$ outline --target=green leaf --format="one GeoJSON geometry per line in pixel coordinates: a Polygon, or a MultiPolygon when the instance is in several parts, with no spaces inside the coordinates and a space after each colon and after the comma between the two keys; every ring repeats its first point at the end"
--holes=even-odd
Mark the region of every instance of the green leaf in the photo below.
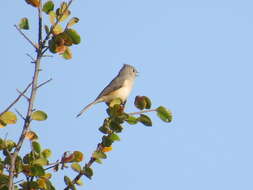
{"type": "Polygon", "coordinates": [[[146,103],[146,104],[145,108],[148,109],[152,108],[151,107],[151,101],[147,96],[143,96],[146,103]]]}
{"type": "Polygon", "coordinates": [[[142,96],[136,96],[135,99],[134,104],[138,109],[143,110],[146,106],[146,102],[144,97],[142,96]]]}
{"type": "Polygon", "coordinates": [[[77,172],[80,173],[81,169],[81,168],[80,164],[76,163],[72,163],[71,166],[72,169],[77,172]]]}
{"type": "Polygon", "coordinates": [[[48,164],[48,160],[45,158],[41,158],[34,160],[32,163],[37,165],[44,166],[48,164]]]}
{"type": "Polygon", "coordinates": [[[110,102],[109,107],[111,107],[111,108],[115,106],[116,105],[121,105],[122,103],[121,99],[119,98],[115,98],[117,99],[114,99],[110,102]]]}
{"type": "Polygon", "coordinates": [[[97,158],[96,157],[95,162],[97,162],[98,164],[102,164],[102,160],[97,158]]]}
{"type": "Polygon", "coordinates": [[[146,115],[144,114],[140,114],[140,118],[139,116],[138,121],[139,121],[146,126],[152,126],[152,122],[150,118],[146,115]]]}
{"type": "Polygon", "coordinates": [[[29,28],[29,23],[27,18],[22,18],[19,23],[19,28],[24,30],[28,30],[29,28]]]}
{"type": "Polygon", "coordinates": [[[113,141],[113,140],[110,139],[109,136],[103,136],[102,138],[102,142],[103,146],[108,147],[112,145],[113,141]]]}
{"type": "Polygon", "coordinates": [[[48,13],[54,9],[54,3],[50,0],[46,2],[45,2],[42,9],[46,14],[50,14],[48,13]]]}
{"type": "Polygon", "coordinates": [[[92,156],[93,158],[98,159],[106,159],[107,157],[105,153],[100,151],[95,151],[92,156]]]}
{"type": "Polygon", "coordinates": [[[33,112],[31,116],[31,117],[33,120],[42,121],[47,119],[47,114],[44,112],[40,110],[33,112]]]}
{"type": "Polygon", "coordinates": [[[89,167],[87,167],[87,164],[84,168],[85,176],[89,178],[90,180],[93,175],[93,170],[89,167]]]}
{"type": "Polygon", "coordinates": [[[70,178],[68,176],[64,176],[64,181],[67,186],[72,186],[72,182],[70,178]]]}
{"type": "Polygon", "coordinates": [[[17,116],[12,112],[8,111],[4,113],[0,116],[0,120],[6,125],[7,124],[15,124],[17,121],[17,116]]]}
{"type": "Polygon", "coordinates": [[[105,134],[109,134],[111,130],[109,129],[107,128],[109,127],[103,126],[102,125],[99,129],[99,131],[105,134]]]}
{"type": "Polygon", "coordinates": [[[48,26],[46,25],[44,25],[44,28],[47,35],[49,34],[50,30],[48,26]]]}
{"type": "Polygon", "coordinates": [[[171,111],[162,106],[161,106],[156,109],[158,117],[165,122],[171,122],[173,117],[172,118],[172,114],[171,111]]]}
{"type": "Polygon", "coordinates": [[[126,121],[128,122],[126,123],[133,125],[138,123],[138,119],[136,117],[129,115],[129,116],[126,121]]]}
{"type": "Polygon", "coordinates": [[[42,166],[38,165],[32,165],[31,168],[31,175],[34,176],[41,176],[45,175],[45,172],[42,166]]]}
{"type": "Polygon", "coordinates": [[[40,144],[36,141],[33,141],[32,144],[33,150],[38,153],[40,153],[41,149],[41,148],[40,144]]]}
{"type": "Polygon", "coordinates": [[[67,24],[67,28],[69,28],[73,26],[75,24],[79,22],[79,18],[75,17],[71,18],[67,24]]]}
{"type": "Polygon", "coordinates": [[[73,29],[67,29],[66,32],[71,39],[74,45],[75,44],[79,44],[81,42],[81,38],[79,34],[73,29]]]}
{"type": "Polygon", "coordinates": [[[68,46],[62,55],[64,59],[68,59],[67,60],[72,58],[72,53],[69,47],[68,46]]]}
{"type": "Polygon", "coordinates": [[[113,133],[109,135],[108,138],[113,141],[120,141],[120,138],[117,134],[113,133]]]}
{"type": "Polygon", "coordinates": [[[49,158],[52,154],[52,153],[50,149],[44,149],[41,154],[44,156],[42,157],[49,158]]]}
{"type": "Polygon", "coordinates": [[[81,162],[83,160],[83,156],[84,157],[82,152],[78,151],[74,151],[73,155],[74,155],[73,163],[74,162],[81,162]]]}
{"type": "Polygon", "coordinates": [[[110,122],[110,126],[109,126],[111,130],[116,131],[114,132],[120,133],[123,129],[123,127],[119,124],[115,122],[110,122]]]}

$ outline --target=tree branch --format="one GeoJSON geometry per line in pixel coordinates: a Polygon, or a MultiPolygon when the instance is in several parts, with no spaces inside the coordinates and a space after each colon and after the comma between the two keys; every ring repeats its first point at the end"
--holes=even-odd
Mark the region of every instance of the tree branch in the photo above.
{"type": "Polygon", "coordinates": [[[156,109],[151,109],[149,110],[145,110],[137,112],[133,112],[127,114],[129,115],[136,115],[144,113],[153,112],[158,110],[156,109]]]}
{"type": "Polygon", "coordinates": [[[37,86],[37,89],[41,87],[51,81],[52,81],[52,78],[50,78],[50,79],[42,83],[37,86]]]}
{"type": "Polygon", "coordinates": [[[34,44],[30,38],[25,35],[25,33],[23,33],[21,29],[17,27],[19,26],[15,25],[14,26],[25,39],[37,50],[38,50],[38,47],[34,44]]]}
{"type": "MultiPolygon", "coordinates": [[[[35,62],[34,72],[32,82],[32,88],[29,100],[29,103],[26,116],[25,119],[22,132],[19,139],[15,149],[10,158],[10,162],[9,179],[8,190],[13,190],[14,188],[14,178],[15,166],[16,160],[24,141],[25,137],[26,134],[29,129],[31,121],[31,115],[33,110],[37,89],[38,83],[38,79],[40,68],[40,64],[42,56],[42,45],[41,41],[42,37],[42,17],[41,13],[42,9],[42,4],[40,0],[40,4],[38,8],[38,16],[39,24],[38,22],[39,28],[38,41],[39,47],[37,48],[24,34],[23,36],[36,48],[37,52],[37,56],[35,62]]],[[[16,26],[15,26],[22,35],[24,33],[16,26]]]]}
{"type": "Polygon", "coordinates": [[[32,84],[31,82],[25,89],[22,93],[20,93],[18,97],[3,111],[0,115],[0,116],[6,112],[18,102],[19,100],[26,92],[32,84]]]}

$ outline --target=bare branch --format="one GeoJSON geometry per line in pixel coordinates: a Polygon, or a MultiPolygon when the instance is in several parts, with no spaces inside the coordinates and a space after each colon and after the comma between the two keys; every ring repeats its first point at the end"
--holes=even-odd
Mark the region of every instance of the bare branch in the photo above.
{"type": "Polygon", "coordinates": [[[20,28],[19,29],[17,25],[14,25],[14,26],[25,39],[37,50],[38,50],[38,47],[33,43],[31,39],[24,34],[20,28]]]}
{"type": "Polygon", "coordinates": [[[20,98],[24,95],[31,85],[31,82],[25,89],[22,93],[20,93],[18,97],[3,111],[0,115],[0,116],[4,113],[6,112],[19,101],[20,98]]]}
{"type": "Polygon", "coordinates": [[[27,96],[17,89],[16,89],[19,94],[20,94],[25,98],[26,98],[27,101],[29,101],[29,98],[27,96]]]}
{"type": "Polygon", "coordinates": [[[145,110],[137,112],[133,112],[127,114],[129,115],[136,115],[144,113],[153,112],[158,110],[156,109],[151,109],[149,110],[145,110]]]}
{"type": "Polygon", "coordinates": [[[52,78],[50,78],[50,79],[42,83],[37,86],[37,89],[41,87],[51,81],[52,81],[52,78]]]}
{"type": "Polygon", "coordinates": [[[35,60],[30,54],[26,53],[26,55],[30,58],[31,58],[33,64],[35,61],[35,60]]]}
{"type": "Polygon", "coordinates": [[[25,120],[25,118],[16,108],[15,110],[20,117],[24,120],[25,120]]]}

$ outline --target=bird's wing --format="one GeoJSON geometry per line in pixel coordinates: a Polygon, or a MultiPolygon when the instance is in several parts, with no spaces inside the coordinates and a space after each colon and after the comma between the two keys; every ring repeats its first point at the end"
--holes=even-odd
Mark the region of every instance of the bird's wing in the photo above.
{"type": "Polygon", "coordinates": [[[115,91],[123,86],[124,80],[123,78],[116,76],[102,91],[95,100],[97,100],[102,97],[109,94],[114,91],[115,91]]]}

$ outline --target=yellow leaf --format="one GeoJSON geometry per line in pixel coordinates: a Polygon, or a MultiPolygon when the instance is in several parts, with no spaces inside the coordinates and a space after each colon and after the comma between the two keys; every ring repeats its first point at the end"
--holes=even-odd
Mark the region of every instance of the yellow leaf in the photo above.
{"type": "Polygon", "coordinates": [[[40,0],[25,0],[26,2],[26,3],[30,4],[30,5],[35,7],[39,7],[40,3],[40,0]]]}
{"type": "Polygon", "coordinates": [[[15,124],[17,121],[17,116],[12,112],[8,111],[4,113],[0,116],[1,123],[0,121],[0,125],[3,124],[15,124]]]}
{"type": "Polygon", "coordinates": [[[56,35],[59,34],[63,32],[63,29],[61,25],[59,24],[57,24],[54,28],[52,32],[54,34],[52,35],[56,35]]]}
{"type": "Polygon", "coordinates": [[[25,136],[26,138],[32,141],[33,140],[37,140],[38,138],[38,137],[36,133],[32,131],[28,131],[25,136]]]}
{"type": "Polygon", "coordinates": [[[110,152],[112,150],[112,146],[108,147],[103,147],[102,152],[110,152]]]}
{"type": "Polygon", "coordinates": [[[47,119],[47,114],[44,112],[40,110],[33,112],[31,116],[31,117],[33,120],[42,121],[47,119]]]}
{"type": "Polygon", "coordinates": [[[49,19],[51,24],[53,25],[55,23],[56,13],[54,11],[50,11],[49,14],[49,19]]]}

